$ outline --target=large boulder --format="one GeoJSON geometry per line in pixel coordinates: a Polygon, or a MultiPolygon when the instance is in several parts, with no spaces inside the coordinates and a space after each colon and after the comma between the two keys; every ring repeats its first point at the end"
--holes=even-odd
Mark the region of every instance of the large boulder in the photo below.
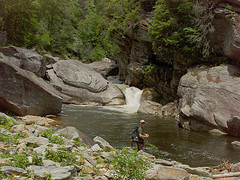
{"type": "Polygon", "coordinates": [[[236,130],[236,124],[239,128],[240,100],[240,78],[237,76],[235,76],[237,70],[234,66],[228,65],[224,65],[220,66],[211,68],[205,67],[196,68],[189,70],[189,72],[181,78],[178,89],[179,103],[179,109],[180,113],[179,120],[179,124],[185,128],[188,129],[200,131],[210,131],[216,129],[229,133],[231,135],[239,136],[239,130],[236,130]],[[235,125],[232,123],[235,122],[235,125]]]}
{"type": "Polygon", "coordinates": [[[6,109],[18,115],[34,115],[43,116],[49,114],[56,114],[60,112],[62,104],[62,100],[60,96],[56,95],[58,93],[51,85],[47,83],[42,79],[38,77],[33,73],[22,69],[14,65],[10,64],[8,60],[4,59],[0,59],[0,109],[6,109]]]}
{"type": "Polygon", "coordinates": [[[75,60],[61,60],[53,65],[53,69],[47,70],[47,75],[51,83],[61,92],[72,98],[64,98],[63,96],[65,102],[86,103],[94,102],[100,104],[104,105],[109,104],[124,104],[124,96],[120,89],[116,86],[104,79],[101,74],[95,71],[87,65],[75,60]]]}
{"type": "Polygon", "coordinates": [[[11,63],[25,70],[31,71],[32,72],[41,77],[45,77],[46,69],[46,67],[45,58],[35,51],[34,50],[30,50],[23,48],[12,46],[7,46],[5,47],[0,47],[0,53],[2,53],[4,57],[4,59],[8,60],[11,63]]]}
{"type": "Polygon", "coordinates": [[[115,61],[111,60],[107,58],[105,58],[101,61],[96,61],[88,65],[96,71],[102,74],[103,77],[113,76],[118,75],[118,66],[115,61]]]}

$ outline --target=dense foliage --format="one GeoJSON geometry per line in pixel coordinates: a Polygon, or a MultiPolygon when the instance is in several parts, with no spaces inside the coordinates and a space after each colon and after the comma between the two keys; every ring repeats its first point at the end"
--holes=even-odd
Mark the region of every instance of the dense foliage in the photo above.
{"type": "MultiPolygon", "coordinates": [[[[89,61],[94,61],[102,59],[104,57],[110,57],[119,52],[119,48],[111,41],[110,36],[116,33],[123,37],[127,33],[131,33],[138,24],[144,13],[141,4],[144,0],[68,0],[4,0],[0,0],[0,30],[7,31],[8,39],[8,44],[30,48],[34,47],[40,50],[44,50],[75,57],[89,61]]],[[[177,61],[184,65],[190,65],[196,63],[199,59],[208,57],[212,52],[209,42],[208,34],[214,32],[211,25],[212,13],[211,4],[208,3],[198,4],[192,0],[157,0],[154,9],[152,24],[149,32],[152,38],[154,50],[158,56],[158,63],[166,63],[172,65],[177,61]]]]}
{"type": "Polygon", "coordinates": [[[78,0],[15,0],[10,1],[6,0],[0,0],[0,31],[7,31],[8,45],[13,45],[30,48],[34,47],[40,50],[45,50],[61,54],[65,54],[69,56],[75,56],[79,58],[94,61],[107,56],[111,56],[119,51],[118,47],[110,41],[109,36],[112,31],[124,32],[130,29],[139,19],[139,2],[137,3],[133,0],[88,0],[84,1],[78,0]]]}

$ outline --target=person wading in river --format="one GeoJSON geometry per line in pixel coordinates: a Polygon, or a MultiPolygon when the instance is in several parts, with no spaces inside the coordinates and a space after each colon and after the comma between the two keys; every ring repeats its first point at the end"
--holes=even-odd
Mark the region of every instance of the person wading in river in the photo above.
{"type": "Polygon", "coordinates": [[[148,138],[149,136],[149,135],[144,133],[143,128],[145,124],[145,122],[146,121],[142,120],[140,122],[140,127],[138,129],[138,135],[139,139],[138,137],[137,148],[138,146],[138,151],[143,149],[144,143],[144,138],[148,138]]]}

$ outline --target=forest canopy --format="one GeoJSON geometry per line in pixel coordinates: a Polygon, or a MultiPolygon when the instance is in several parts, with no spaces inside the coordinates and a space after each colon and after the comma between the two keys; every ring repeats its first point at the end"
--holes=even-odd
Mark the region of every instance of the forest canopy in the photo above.
{"type": "MultiPolygon", "coordinates": [[[[104,57],[110,57],[119,52],[118,46],[112,42],[110,37],[113,32],[123,35],[132,29],[137,28],[140,21],[144,16],[142,5],[146,0],[10,0],[0,0],[0,31],[7,31],[8,45],[12,45],[29,48],[35,48],[42,51],[48,51],[59,54],[64,54],[70,57],[74,56],[79,59],[84,59],[90,61],[97,61],[104,57]]],[[[149,34],[152,38],[153,48],[154,52],[159,55],[159,60],[171,64],[176,56],[180,58],[184,57],[184,61],[191,64],[194,57],[208,57],[212,52],[208,39],[208,36],[212,29],[209,28],[203,38],[201,28],[199,28],[204,26],[196,24],[197,13],[193,10],[196,5],[192,0],[157,0],[152,12],[152,25],[149,29],[149,34]]]]}

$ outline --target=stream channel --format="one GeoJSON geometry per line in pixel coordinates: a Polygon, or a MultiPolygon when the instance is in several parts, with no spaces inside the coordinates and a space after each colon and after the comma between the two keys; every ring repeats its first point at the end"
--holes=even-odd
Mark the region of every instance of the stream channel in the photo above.
{"type": "MultiPolygon", "coordinates": [[[[146,121],[144,131],[150,135],[150,138],[145,141],[144,151],[152,154],[159,158],[167,160],[174,160],[193,167],[204,166],[215,166],[224,161],[228,161],[232,163],[240,162],[240,147],[231,144],[231,142],[240,139],[235,137],[215,135],[204,132],[198,132],[190,131],[179,128],[176,121],[172,118],[162,118],[145,114],[140,114],[135,112],[136,107],[132,104],[123,106],[117,106],[113,107],[69,105],[63,105],[62,110],[58,117],[60,127],[72,126],[76,128],[87,135],[92,138],[99,136],[103,138],[111,144],[115,148],[122,148],[127,146],[131,146],[130,138],[132,130],[138,125],[140,120],[143,119],[146,121]],[[147,145],[148,143],[156,146],[158,150],[147,145]]],[[[137,94],[134,88],[133,95],[137,94]]],[[[134,96],[130,94],[130,98],[134,96]]]]}

